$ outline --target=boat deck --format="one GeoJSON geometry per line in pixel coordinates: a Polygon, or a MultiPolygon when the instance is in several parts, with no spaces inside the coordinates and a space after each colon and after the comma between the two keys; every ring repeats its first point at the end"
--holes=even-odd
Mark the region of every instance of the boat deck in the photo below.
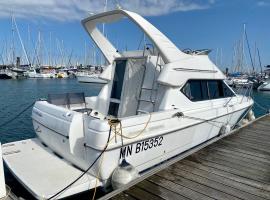
{"type": "Polygon", "coordinates": [[[149,199],[153,200],[166,199],[198,199],[202,200],[211,199],[231,199],[257,200],[270,199],[270,114],[260,118],[246,126],[232,132],[230,136],[217,141],[213,140],[208,142],[215,142],[208,146],[199,150],[195,148],[190,152],[183,155],[170,162],[175,164],[161,166],[137,180],[119,190],[116,190],[102,197],[101,199],[119,199],[124,200],[143,199],[141,200],[149,199]],[[182,159],[185,155],[186,159],[182,159]]]}

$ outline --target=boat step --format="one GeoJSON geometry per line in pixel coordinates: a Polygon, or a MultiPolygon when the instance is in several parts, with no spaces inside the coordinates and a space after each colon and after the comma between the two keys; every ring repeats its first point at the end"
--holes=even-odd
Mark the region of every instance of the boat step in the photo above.
{"type": "MultiPolygon", "coordinates": [[[[33,138],[35,139],[31,139],[15,142],[13,142],[14,145],[6,145],[2,148],[3,152],[3,158],[5,163],[9,169],[13,174],[35,198],[40,199],[47,199],[51,197],[64,188],[82,174],[84,172],[79,169],[73,166],[65,160],[58,157],[50,150],[42,144],[38,138],[33,138]],[[17,153],[11,154],[7,153],[14,151],[21,151],[17,153]]],[[[85,191],[94,188],[96,183],[96,177],[86,174],[80,179],[57,197],[57,198],[62,198],[85,191]]],[[[97,181],[97,186],[101,186],[101,182],[97,181]]]]}

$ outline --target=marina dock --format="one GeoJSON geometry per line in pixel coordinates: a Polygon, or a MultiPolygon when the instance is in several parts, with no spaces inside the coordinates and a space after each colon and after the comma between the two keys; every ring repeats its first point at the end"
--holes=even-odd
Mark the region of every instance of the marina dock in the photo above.
{"type": "Polygon", "coordinates": [[[187,152],[151,170],[138,179],[134,181],[122,188],[114,191],[100,198],[100,200],[111,199],[131,200],[136,199],[149,199],[153,200],[166,199],[198,199],[202,200],[211,199],[234,199],[259,200],[270,199],[270,114],[259,118],[247,125],[232,131],[229,136],[222,138],[222,136],[214,139],[187,152]]]}
{"type": "MultiPolygon", "coordinates": [[[[139,178],[128,184],[120,189],[112,191],[99,199],[101,200],[111,199],[116,200],[151,199],[149,200],[170,199],[210,199],[228,199],[261,200],[270,199],[270,115],[264,115],[250,123],[231,132],[230,135],[217,137],[182,154],[150,170],[139,178]]],[[[4,199],[8,200],[14,200],[19,199],[10,191],[9,196],[4,199]]]]}

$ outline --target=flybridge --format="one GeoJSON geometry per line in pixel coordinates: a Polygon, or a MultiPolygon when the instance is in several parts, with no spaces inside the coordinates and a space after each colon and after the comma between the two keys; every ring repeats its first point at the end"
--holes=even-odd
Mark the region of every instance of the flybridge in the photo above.
{"type": "Polygon", "coordinates": [[[173,62],[185,57],[187,55],[181,51],[162,33],[150,23],[144,19],[144,18],[137,14],[129,11],[118,9],[120,10],[116,10],[107,12],[92,16],[83,20],[82,23],[85,28],[94,41],[101,50],[109,63],[113,61],[114,57],[118,57],[120,56],[116,51],[115,47],[104,37],[96,27],[97,23],[107,23],[114,22],[126,17],[136,24],[149,38],[153,43],[159,51],[163,60],[165,64],[173,62]]]}
{"type": "Polygon", "coordinates": [[[100,78],[107,80],[110,80],[111,70],[112,72],[111,66],[116,58],[119,58],[123,56],[102,33],[98,30],[97,25],[103,23],[111,23],[119,20],[123,18],[126,18],[137,25],[145,34],[150,40],[158,51],[163,63],[163,69],[160,73],[157,81],[161,84],[174,87],[183,84],[187,79],[185,78],[191,75],[186,73],[192,72],[192,78],[201,78],[200,72],[204,72],[207,76],[204,78],[219,79],[224,79],[223,73],[211,62],[207,56],[210,51],[209,49],[183,52],[155,27],[141,16],[135,13],[120,9],[98,14],[82,20],[82,24],[95,43],[100,49],[109,64],[109,66],[105,73],[101,74],[100,78]],[[175,69],[182,69],[180,73],[175,73],[175,69]]]}

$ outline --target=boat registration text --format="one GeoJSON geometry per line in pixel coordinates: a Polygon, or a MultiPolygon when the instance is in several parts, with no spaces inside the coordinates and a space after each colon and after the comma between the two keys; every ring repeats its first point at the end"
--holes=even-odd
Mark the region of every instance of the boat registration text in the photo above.
{"type": "Polygon", "coordinates": [[[121,146],[120,153],[120,159],[126,157],[133,155],[131,154],[136,154],[142,152],[142,151],[146,151],[150,149],[155,148],[162,145],[163,137],[164,136],[158,136],[156,137],[147,139],[134,144],[129,145],[122,147],[121,146]]]}

